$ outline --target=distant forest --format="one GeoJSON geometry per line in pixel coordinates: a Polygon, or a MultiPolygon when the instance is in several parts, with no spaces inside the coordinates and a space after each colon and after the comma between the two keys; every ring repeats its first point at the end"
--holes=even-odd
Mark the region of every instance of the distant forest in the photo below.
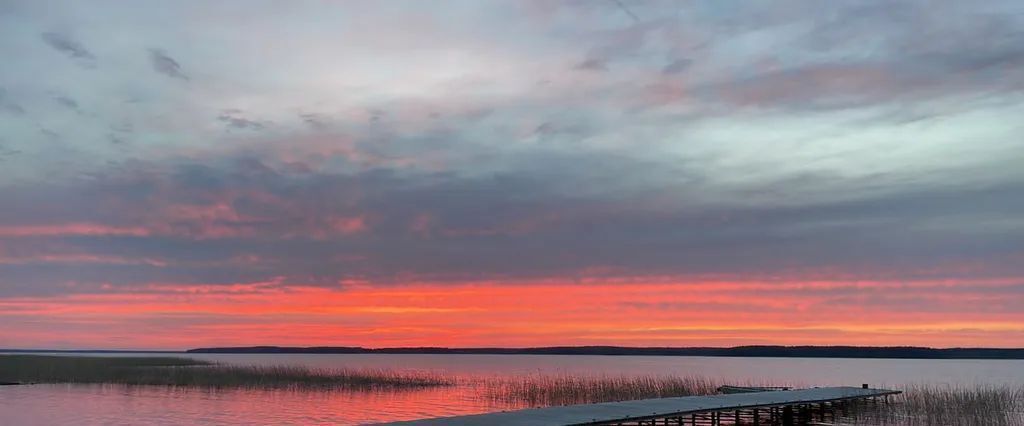
{"type": "Polygon", "coordinates": [[[701,347],[631,347],[609,346],[572,346],[517,348],[459,348],[425,347],[372,348],[327,346],[323,347],[299,347],[253,346],[249,347],[218,347],[190,349],[188,353],[301,353],[324,354],[504,354],[527,355],[598,355],[699,356],[734,357],[795,357],[818,358],[888,358],[911,359],[1024,359],[1024,348],[946,348],[906,347],[812,346],[744,346],[725,348],[701,347]]]}

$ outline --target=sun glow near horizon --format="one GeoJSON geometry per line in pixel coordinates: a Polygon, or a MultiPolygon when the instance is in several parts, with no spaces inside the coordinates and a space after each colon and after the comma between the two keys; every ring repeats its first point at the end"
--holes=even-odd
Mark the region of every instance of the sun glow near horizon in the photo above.
{"type": "Polygon", "coordinates": [[[822,282],[781,284],[760,282],[634,283],[628,286],[612,283],[488,283],[391,285],[384,287],[361,285],[340,289],[293,286],[284,288],[263,284],[224,286],[200,289],[189,286],[156,286],[139,292],[16,298],[0,302],[0,306],[9,318],[7,336],[14,342],[31,342],[30,347],[61,349],[103,348],[176,350],[207,346],[355,346],[523,347],[573,345],[668,346],[732,346],[756,344],[969,347],[1009,347],[1024,335],[1020,316],[1007,316],[1006,311],[1013,308],[1002,292],[1014,289],[1004,281],[972,283],[972,289],[983,285],[991,294],[966,300],[956,293],[963,288],[946,282],[822,282]],[[989,306],[985,312],[965,307],[965,303],[989,306]],[[844,296],[852,290],[871,295],[844,296]],[[920,300],[919,291],[929,291],[928,299],[920,300]],[[57,327],[69,333],[53,334],[57,327]],[[905,305],[896,311],[892,304],[905,305]]]}

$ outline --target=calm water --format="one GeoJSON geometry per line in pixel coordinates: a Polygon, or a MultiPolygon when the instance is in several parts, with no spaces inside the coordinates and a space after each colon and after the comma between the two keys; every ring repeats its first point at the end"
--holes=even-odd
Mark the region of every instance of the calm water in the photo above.
{"type": "MultiPolygon", "coordinates": [[[[496,411],[509,408],[481,397],[478,391],[470,387],[391,392],[328,392],[172,389],[159,387],[88,386],[79,385],[0,386],[0,424],[25,425],[79,424],[92,425],[251,424],[359,424],[393,420],[496,411]]],[[[468,355],[226,355],[187,355],[216,362],[249,365],[302,365],[317,368],[367,368],[406,369],[440,372],[467,378],[548,374],[595,375],[697,375],[738,383],[764,383],[802,385],[858,385],[865,382],[878,387],[910,384],[991,385],[1024,385],[1024,361],[822,359],[607,356],[468,355]]]]}

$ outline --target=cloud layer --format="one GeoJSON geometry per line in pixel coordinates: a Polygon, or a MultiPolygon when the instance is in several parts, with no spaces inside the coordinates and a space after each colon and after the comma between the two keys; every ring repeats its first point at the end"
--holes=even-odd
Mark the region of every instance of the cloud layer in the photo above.
{"type": "MultiPolygon", "coordinates": [[[[608,313],[647,309],[663,313],[651,322],[605,331],[579,342],[726,342],[683,326],[696,319],[681,314],[708,303],[732,315],[758,310],[775,314],[772,329],[759,331],[750,323],[705,323],[702,330],[727,327],[736,342],[825,342],[816,332],[785,334],[786,326],[813,327],[822,312],[842,312],[826,328],[851,332],[833,343],[867,340],[882,334],[924,343],[1004,346],[1021,337],[1024,275],[1024,134],[1017,118],[1024,114],[1024,14],[1017,3],[852,2],[746,4],[608,1],[604,2],[455,2],[438,5],[397,1],[336,4],[255,2],[244,8],[186,2],[154,8],[117,2],[9,2],[0,8],[0,53],[22,59],[0,69],[0,290],[1,318],[27,327],[0,340],[0,346],[112,346],[112,336],[41,338],[117,303],[119,311],[103,321],[151,320],[167,331],[231,325],[233,304],[255,305],[290,292],[325,294],[331,300],[369,291],[434,293],[483,286],[488,294],[557,292],[564,301],[596,282],[608,313]],[[223,303],[201,319],[182,305],[160,307],[184,319],[147,316],[148,296],[192,291],[223,303]],[[745,305],[718,299],[729,283],[764,286],[763,298],[745,305]],[[870,330],[853,330],[857,311],[885,317],[870,330]],[[245,298],[229,290],[258,289],[245,298]]],[[[318,312],[304,299],[294,299],[286,322],[334,324],[339,338],[394,344],[432,344],[408,336],[389,340],[366,337],[383,319],[369,302],[358,311],[318,312]]],[[[521,335],[506,341],[458,321],[436,323],[437,333],[475,335],[466,344],[558,342],[555,337],[521,335]]],[[[477,302],[448,308],[523,314],[535,298],[522,296],[520,309],[477,302]]],[[[407,301],[392,309],[436,309],[407,301]]],[[[307,344],[331,343],[325,330],[307,344]]],[[[552,312],[540,321],[572,322],[552,312]]]]}

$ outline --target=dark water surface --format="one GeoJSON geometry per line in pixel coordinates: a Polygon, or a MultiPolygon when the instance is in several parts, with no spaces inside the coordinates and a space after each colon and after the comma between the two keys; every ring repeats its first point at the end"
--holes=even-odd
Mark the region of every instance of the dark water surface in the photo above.
{"type": "MultiPolygon", "coordinates": [[[[104,425],[249,424],[259,425],[355,424],[503,410],[514,407],[482,397],[480,391],[471,385],[421,390],[376,392],[251,390],[213,390],[87,385],[0,386],[0,425],[42,425],[65,424],[104,425]]],[[[910,384],[989,385],[1024,385],[1024,360],[927,360],[680,357],[621,356],[482,355],[296,354],[184,354],[180,355],[223,363],[246,365],[300,365],[316,368],[375,368],[437,372],[465,379],[550,374],[602,376],[667,375],[702,376],[730,383],[787,384],[801,386],[853,385],[864,383],[879,387],[897,387],[910,384]]],[[[148,356],[143,354],[105,356],[148,356]]]]}

